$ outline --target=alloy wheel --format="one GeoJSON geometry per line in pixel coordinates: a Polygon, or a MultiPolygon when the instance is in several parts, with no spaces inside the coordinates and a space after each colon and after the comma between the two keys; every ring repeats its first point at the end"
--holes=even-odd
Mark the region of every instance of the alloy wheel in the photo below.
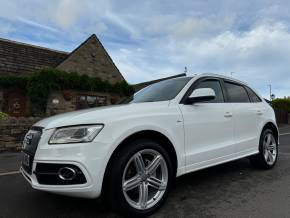
{"type": "Polygon", "coordinates": [[[263,143],[263,153],[265,160],[266,161],[268,165],[273,165],[275,163],[277,156],[277,146],[276,141],[273,135],[274,134],[269,133],[265,135],[263,143]]]}
{"type": "Polygon", "coordinates": [[[166,162],[164,158],[158,151],[151,149],[146,149],[139,151],[132,156],[126,165],[125,169],[123,173],[122,186],[124,196],[128,204],[134,208],[141,210],[145,210],[151,208],[159,202],[164,194],[166,190],[168,181],[168,168],[166,162]]]}

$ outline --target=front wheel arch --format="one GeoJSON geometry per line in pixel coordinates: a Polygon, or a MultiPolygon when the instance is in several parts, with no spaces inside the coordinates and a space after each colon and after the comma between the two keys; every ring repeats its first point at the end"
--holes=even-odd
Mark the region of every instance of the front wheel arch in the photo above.
{"type": "Polygon", "coordinates": [[[106,179],[110,168],[112,163],[116,157],[116,156],[121,149],[129,143],[135,140],[140,139],[149,139],[153,141],[155,141],[161,144],[168,153],[174,170],[174,178],[176,175],[178,165],[178,161],[176,152],[174,147],[171,141],[163,134],[157,131],[151,130],[144,130],[135,133],[129,136],[122,141],[115,149],[111,155],[107,164],[106,167],[103,179],[102,191],[102,195],[105,189],[104,184],[106,184],[106,179]]]}

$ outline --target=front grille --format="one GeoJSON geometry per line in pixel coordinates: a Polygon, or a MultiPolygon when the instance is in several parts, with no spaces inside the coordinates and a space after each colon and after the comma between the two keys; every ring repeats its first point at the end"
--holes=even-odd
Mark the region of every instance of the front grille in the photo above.
{"type": "Polygon", "coordinates": [[[23,154],[22,167],[27,173],[31,174],[34,157],[42,134],[43,127],[41,127],[33,126],[28,132],[25,136],[23,143],[23,148],[22,150],[23,154]]]}
{"type": "Polygon", "coordinates": [[[68,185],[85,184],[87,181],[83,173],[80,169],[80,168],[74,165],[70,164],[59,164],[41,163],[37,163],[35,171],[33,172],[36,176],[37,180],[39,184],[48,185],[68,185]],[[74,179],[70,180],[64,180],[59,177],[59,170],[65,167],[69,167],[75,170],[76,171],[76,175],[74,179]]]}

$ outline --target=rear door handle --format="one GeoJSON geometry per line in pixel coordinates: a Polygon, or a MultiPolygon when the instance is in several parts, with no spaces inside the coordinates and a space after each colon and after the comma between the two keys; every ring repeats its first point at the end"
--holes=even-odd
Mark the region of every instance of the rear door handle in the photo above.
{"type": "Polygon", "coordinates": [[[224,117],[229,118],[233,116],[232,113],[228,112],[226,112],[224,116],[224,117]]]}
{"type": "Polygon", "coordinates": [[[257,111],[257,115],[263,115],[263,112],[259,110],[257,111]]]}

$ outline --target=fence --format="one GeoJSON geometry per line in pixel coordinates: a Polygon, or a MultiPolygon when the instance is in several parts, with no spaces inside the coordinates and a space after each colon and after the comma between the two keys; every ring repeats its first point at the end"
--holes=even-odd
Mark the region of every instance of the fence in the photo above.
{"type": "Polygon", "coordinates": [[[288,111],[283,110],[275,109],[275,112],[277,123],[284,124],[289,124],[289,116],[288,111]]]}

